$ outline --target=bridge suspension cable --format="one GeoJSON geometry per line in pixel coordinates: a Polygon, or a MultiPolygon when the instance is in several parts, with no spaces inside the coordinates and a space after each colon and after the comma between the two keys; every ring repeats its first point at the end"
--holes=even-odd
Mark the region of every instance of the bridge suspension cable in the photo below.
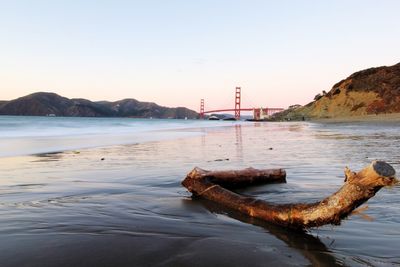
{"type": "Polygon", "coordinates": [[[283,108],[263,108],[265,109],[259,108],[242,108],[241,105],[241,87],[236,87],[235,90],[235,104],[233,109],[223,109],[211,110],[205,111],[205,103],[204,99],[201,99],[200,104],[200,119],[204,119],[206,113],[227,112],[231,112],[233,111],[235,115],[234,115],[236,120],[240,120],[241,112],[242,111],[253,111],[255,117],[256,116],[263,117],[273,115],[273,114],[284,110],[283,108]]]}

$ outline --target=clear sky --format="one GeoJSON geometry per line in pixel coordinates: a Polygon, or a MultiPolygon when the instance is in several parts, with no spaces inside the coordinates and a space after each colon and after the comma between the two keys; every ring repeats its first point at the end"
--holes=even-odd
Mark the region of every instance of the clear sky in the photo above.
{"type": "Polygon", "coordinates": [[[168,106],[184,106],[198,110],[201,97],[206,99],[206,109],[234,107],[234,86],[242,86],[243,107],[286,107],[292,104],[307,104],[319,92],[330,89],[332,85],[355,71],[374,66],[391,65],[400,62],[400,1],[378,0],[315,1],[309,0],[265,1],[249,0],[137,0],[0,0],[0,100],[8,100],[38,91],[51,91],[70,98],[79,97],[95,100],[117,100],[125,98],[135,98],[141,101],[149,101],[168,106]]]}

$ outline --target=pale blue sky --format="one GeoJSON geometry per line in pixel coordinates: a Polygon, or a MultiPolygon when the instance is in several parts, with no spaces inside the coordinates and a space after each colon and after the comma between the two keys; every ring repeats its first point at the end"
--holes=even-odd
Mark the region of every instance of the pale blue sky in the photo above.
{"type": "Polygon", "coordinates": [[[227,1],[151,0],[135,1],[19,0],[0,1],[0,99],[11,99],[37,91],[52,91],[68,97],[82,97],[94,100],[115,100],[125,98],[134,98],[144,101],[151,101],[168,106],[186,106],[197,110],[201,98],[206,98],[206,108],[233,107],[235,86],[241,86],[243,91],[243,106],[284,107],[295,103],[306,104],[320,91],[330,89],[333,84],[355,71],[373,66],[390,65],[400,62],[400,1],[365,1],[360,0],[336,1],[227,1]]]}

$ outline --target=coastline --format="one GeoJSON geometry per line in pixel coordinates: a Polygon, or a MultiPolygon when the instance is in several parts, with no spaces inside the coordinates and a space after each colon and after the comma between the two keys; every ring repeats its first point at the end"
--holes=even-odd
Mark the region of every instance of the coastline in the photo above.
{"type": "Polygon", "coordinates": [[[191,120],[161,119],[151,119],[104,118],[84,117],[47,117],[39,116],[35,117],[23,116],[0,116],[0,158],[4,157],[13,156],[61,152],[91,148],[123,145],[188,137],[198,135],[202,135],[205,128],[216,129],[223,127],[229,126],[236,123],[218,122],[191,120]]]}
{"type": "Polygon", "coordinates": [[[389,114],[375,114],[368,115],[346,116],[342,117],[322,118],[313,118],[309,120],[307,120],[311,122],[330,123],[341,123],[362,122],[400,122],[400,113],[391,113],[389,114]]]}

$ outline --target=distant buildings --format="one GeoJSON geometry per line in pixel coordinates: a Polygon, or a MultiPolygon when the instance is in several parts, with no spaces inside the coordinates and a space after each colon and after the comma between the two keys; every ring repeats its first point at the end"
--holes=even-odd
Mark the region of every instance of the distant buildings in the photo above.
{"type": "Polygon", "coordinates": [[[260,109],[254,109],[253,112],[253,119],[256,120],[265,120],[269,118],[271,116],[268,113],[268,109],[258,108],[260,109]]]}

